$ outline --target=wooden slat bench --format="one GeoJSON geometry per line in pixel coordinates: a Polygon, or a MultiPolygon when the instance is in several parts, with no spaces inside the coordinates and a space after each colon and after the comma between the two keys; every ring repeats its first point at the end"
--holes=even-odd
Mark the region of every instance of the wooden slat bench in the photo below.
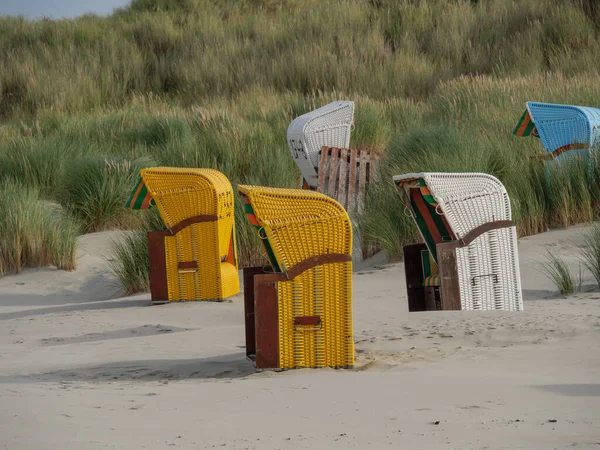
{"type": "Polygon", "coordinates": [[[365,200],[365,193],[377,175],[380,162],[380,154],[369,150],[337,148],[323,146],[320,152],[320,161],[318,175],[318,184],[317,191],[335,199],[349,212],[356,213],[362,212],[365,200]]]}

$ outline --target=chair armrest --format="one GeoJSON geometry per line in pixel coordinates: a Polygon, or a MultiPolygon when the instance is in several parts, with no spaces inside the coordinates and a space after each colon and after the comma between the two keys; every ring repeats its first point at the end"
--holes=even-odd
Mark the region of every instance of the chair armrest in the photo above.
{"type": "Polygon", "coordinates": [[[504,220],[502,221],[495,221],[486,223],[479,226],[475,228],[468,233],[462,238],[455,241],[437,244],[438,249],[441,246],[447,249],[456,249],[465,247],[472,243],[478,237],[487,232],[497,229],[506,228],[510,227],[515,226],[515,222],[511,220],[504,220]]]}

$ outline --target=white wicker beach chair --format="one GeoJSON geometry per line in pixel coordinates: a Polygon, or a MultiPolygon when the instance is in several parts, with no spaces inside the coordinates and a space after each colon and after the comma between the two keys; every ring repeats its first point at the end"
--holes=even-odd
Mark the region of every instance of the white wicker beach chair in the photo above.
{"type": "MultiPolygon", "coordinates": [[[[440,272],[431,274],[423,273],[420,286],[416,286],[414,266],[407,263],[407,286],[412,297],[413,310],[434,309],[425,307],[427,294],[423,294],[423,288],[438,289],[437,309],[488,310],[521,311],[523,307],[517,245],[516,228],[512,220],[510,201],[506,190],[500,181],[491,175],[480,173],[416,173],[394,176],[394,182],[424,239],[426,248],[440,272]]],[[[408,248],[408,253],[419,256],[419,267],[429,266],[429,255],[424,254],[422,250],[408,248]]]]}
{"type": "Polygon", "coordinates": [[[316,189],[318,181],[319,152],[323,146],[342,148],[349,148],[351,129],[353,124],[354,106],[353,101],[337,101],[328,104],[318,109],[303,115],[293,120],[287,131],[287,139],[290,150],[303,176],[305,188],[316,189]]]}

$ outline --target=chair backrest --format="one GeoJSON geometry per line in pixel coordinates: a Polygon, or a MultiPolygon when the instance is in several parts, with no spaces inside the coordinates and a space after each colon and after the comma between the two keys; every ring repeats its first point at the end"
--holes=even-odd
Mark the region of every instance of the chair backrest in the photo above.
{"type": "MultiPolygon", "coordinates": [[[[510,201],[507,191],[499,180],[489,174],[479,173],[417,173],[395,176],[394,181],[405,204],[410,211],[421,232],[429,250],[439,264],[436,246],[443,238],[443,234],[447,233],[446,239],[457,240],[464,238],[477,227],[494,222],[512,220],[510,201]]],[[[512,225],[484,232],[467,245],[455,249],[457,275],[459,282],[461,310],[523,310],[517,243],[516,227],[512,225]]]]}
{"type": "Polygon", "coordinates": [[[508,194],[501,182],[491,175],[480,173],[413,173],[393,177],[397,189],[414,219],[430,251],[437,263],[436,244],[459,239],[478,226],[491,221],[511,220],[511,208],[508,194]]]}
{"type": "Polygon", "coordinates": [[[233,189],[227,177],[217,170],[207,169],[161,167],[142,169],[140,173],[145,186],[150,193],[166,226],[170,228],[190,218],[201,215],[215,216],[218,228],[219,251],[221,255],[228,255],[235,252],[234,207],[233,189]]]}
{"type": "Polygon", "coordinates": [[[348,215],[341,205],[329,197],[313,191],[296,189],[286,189],[238,185],[238,190],[245,203],[245,208],[249,221],[257,228],[275,272],[285,272],[303,261],[316,256],[331,254],[352,254],[352,226],[348,215]]]}
{"type": "Polygon", "coordinates": [[[380,162],[380,154],[368,150],[324,147],[320,150],[320,159],[317,191],[335,199],[348,211],[359,213],[363,211],[366,192],[377,176],[380,162]]]}
{"type": "Polygon", "coordinates": [[[354,103],[350,101],[337,101],[328,104],[318,109],[303,115],[293,120],[287,130],[287,141],[293,157],[303,176],[306,185],[313,188],[317,188],[317,183],[319,159],[319,152],[323,146],[345,148],[349,146],[351,130],[353,124],[354,110],[354,103]]]}
{"type": "Polygon", "coordinates": [[[598,151],[600,146],[600,109],[596,108],[568,105],[533,102],[527,102],[527,108],[513,132],[516,136],[535,136],[539,138],[546,152],[546,159],[553,159],[564,160],[575,155],[586,156],[592,151],[598,151]]]}

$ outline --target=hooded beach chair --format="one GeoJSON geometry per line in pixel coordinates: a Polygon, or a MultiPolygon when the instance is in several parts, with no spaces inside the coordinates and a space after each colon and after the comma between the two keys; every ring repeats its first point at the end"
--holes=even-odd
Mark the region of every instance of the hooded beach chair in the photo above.
{"type": "Polygon", "coordinates": [[[491,175],[479,173],[415,173],[392,177],[407,210],[414,220],[425,243],[404,247],[405,269],[409,306],[409,311],[438,310],[502,310],[517,311],[523,309],[515,224],[512,220],[509,197],[502,183],[491,175]]]}
{"type": "Polygon", "coordinates": [[[221,172],[210,169],[155,167],[140,170],[141,178],[128,202],[128,206],[135,209],[142,209],[156,205],[167,229],[163,231],[148,232],[151,295],[154,302],[189,300],[221,300],[240,292],[235,234],[233,190],[229,181],[221,172]]]}
{"type": "Polygon", "coordinates": [[[547,160],[556,160],[561,161],[575,156],[586,157],[592,154],[597,155],[600,147],[600,109],[589,107],[531,102],[527,102],[525,111],[513,132],[515,136],[533,136],[539,138],[546,154],[540,159],[547,160]]]}
{"type": "Polygon", "coordinates": [[[304,181],[304,188],[315,190],[317,186],[319,159],[319,152],[323,146],[342,148],[349,148],[351,129],[353,124],[354,106],[353,101],[337,101],[328,104],[314,111],[307,113],[293,120],[287,130],[287,141],[293,157],[302,174],[304,181]]]}
{"type": "Polygon", "coordinates": [[[254,225],[267,253],[270,263],[267,267],[244,268],[244,285],[246,332],[246,354],[258,369],[287,369],[305,367],[352,367],[354,362],[354,345],[352,331],[352,228],[348,214],[338,202],[322,194],[308,190],[284,189],[238,185],[238,191],[243,201],[248,220],[254,225]]]}

